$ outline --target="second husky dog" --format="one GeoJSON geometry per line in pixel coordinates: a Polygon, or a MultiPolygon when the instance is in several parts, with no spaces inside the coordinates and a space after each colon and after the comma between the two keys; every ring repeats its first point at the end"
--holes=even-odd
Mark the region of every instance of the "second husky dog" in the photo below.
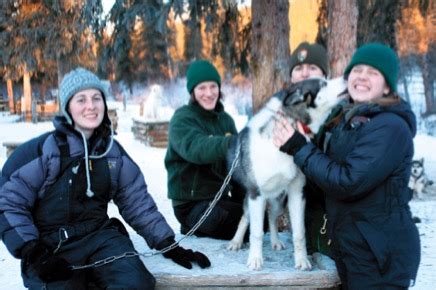
{"type": "Polygon", "coordinates": [[[425,172],[424,165],[424,158],[420,158],[422,159],[412,161],[411,172],[411,174],[409,182],[409,186],[413,191],[413,197],[419,199],[423,199],[424,195],[424,194],[427,190],[429,186],[433,185],[433,181],[428,178],[425,172]]]}

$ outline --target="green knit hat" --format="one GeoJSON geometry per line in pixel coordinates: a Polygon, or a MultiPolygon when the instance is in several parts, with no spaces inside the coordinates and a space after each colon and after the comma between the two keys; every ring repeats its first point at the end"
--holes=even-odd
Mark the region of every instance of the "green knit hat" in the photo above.
{"type": "Polygon", "coordinates": [[[215,81],[220,87],[221,83],[221,78],[216,68],[209,62],[205,60],[198,60],[191,63],[188,69],[187,74],[187,89],[190,94],[197,85],[202,82],[207,81],[215,81]]]}
{"type": "Polygon", "coordinates": [[[327,53],[325,49],[322,45],[316,43],[310,44],[307,42],[303,42],[295,49],[291,55],[291,73],[295,66],[303,64],[313,64],[319,67],[323,72],[326,77],[329,71],[328,66],[328,60],[327,53]]]}
{"type": "Polygon", "coordinates": [[[387,46],[383,44],[377,43],[369,43],[358,48],[355,52],[350,62],[343,73],[347,78],[351,71],[354,66],[359,64],[363,64],[371,66],[375,68],[381,72],[392,91],[396,92],[397,88],[397,82],[399,70],[399,64],[398,57],[394,50],[387,46]]]}
{"type": "Polygon", "coordinates": [[[101,91],[102,94],[105,101],[105,107],[107,110],[106,99],[108,94],[106,88],[99,78],[95,74],[88,70],[82,67],[78,67],[65,75],[61,82],[59,90],[60,108],[63,114],[66,118],[69,124],[73,124],[73,120],[68,112],[67,108],[69,100],[79,91],[92,88],[101,91]]]}

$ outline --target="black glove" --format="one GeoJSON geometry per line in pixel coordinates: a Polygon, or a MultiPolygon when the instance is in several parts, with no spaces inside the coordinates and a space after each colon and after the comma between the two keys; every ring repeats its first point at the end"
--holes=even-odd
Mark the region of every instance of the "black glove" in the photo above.
{"type": "Polygon", "coordinates": [[[279,150],[290,155],[294,156],[303,146],[307,144],[307,142],[305,138],[302,134],[297,131],[295,131],[291,138],[287,140],[287,142],[280,147],[279,150]]]}
{"type": "Polygon", "coordinates": [[[195,262],[202,268],[206,268],[210,266],[211,264],[207,256],[200,252],[195,252],[189,249],[185,249],[179,246],[178,246],[173,249],[167,252],[163,253],[163,256],[172,260],[176,263],[188,269],[192,269],[192,265],[191,262],[195,262]]]}
{"type": "Polygon", "coordinates": [[[25,267],[30,267],[34,268],[38,276],[42,281],[46,282],[50,282],[62,280],[67,280],[72,277],[73,271],[70,264],[66,260],[51,253],[48,248],[41,243],[36,241],[29,241],[23,248],[21,252],[25,267]]]}
{"type": "MultiPolygon", "coordinates": [[[[189,249],[185,249],[179,246],[178,246],[162,254],[164,257],[169,259],[183,267],[188,269],[192,269],[192,262],[196,262],[201,268],[205,268],[210,267],[211,263],[207,256],[200,252],[195,252],[189,249]]],[[[168,239],[161,243],[158,249],[163,249],[168,246],[174,243],[174,239],[168,239]]]]}

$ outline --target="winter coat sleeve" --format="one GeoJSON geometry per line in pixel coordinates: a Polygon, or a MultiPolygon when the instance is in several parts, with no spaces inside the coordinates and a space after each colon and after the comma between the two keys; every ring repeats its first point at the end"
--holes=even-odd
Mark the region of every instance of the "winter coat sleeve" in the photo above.
{"type": "MultiPolygon", "coordinates": [[[[169,145],[185,160],[191,163],[200,165],[203,164],[208,164],[225,159],[231,138],[235,138],[235,136],[227,136],[209,135],[199,120],[194,117],[174,115],[169,127],[169,145]]],[[[235,130],[234,122],[232,130],[235,130]]]]}
{"type": "Polygon", "coordinates": [[[145,239],[150,248],[155,248],[161,242],[166,239],[175,235],[163,216],[158,210],[156,205],[152,197],[148,192],[144,177],[139,168],[127,154],[122,155],[122,163],[119,176],[118,189],[114,197],[114,201],[118,207],[120,213],[126,222],[140,235],[145,239]]]}
{"type": "Polygon", "coordinates": [[[13,256],[20,258],[20,251],[23,245],[27,242],[39,238],[39,233],[33,222],[32,211],[39,192],[46,178],[46,174],[48,166],[48,159],[38,156],[23,155],[19,152],[37,152],[31,143],[24,143],[10,158],[5,165],[8,171],[8,176],[4,175],[5,181],[0,190],[0,232],[2,239],[6,246],[13,256]]]}
{"type": "Polygon", "coordinates": [[[341,162],[332,159],[310,143],[297,152],[294,158],[295,163],[300,167],[307,177],[316,183],[332,198],[340,200],[353,200],[363,197],[382,182],[398,168],[404,160],[408,150],[413,144],[411,131],[405,121],[395,114],[385,113],[376,116],[364,125],[361,132],[358,136],[353,148],[341,162]]]}

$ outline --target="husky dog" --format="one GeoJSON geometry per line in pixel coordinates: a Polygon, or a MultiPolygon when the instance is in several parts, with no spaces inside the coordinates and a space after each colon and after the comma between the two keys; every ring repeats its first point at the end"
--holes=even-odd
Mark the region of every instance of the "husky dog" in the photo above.
{"type": "Polygon", "coordinates": [[[432,185],[433,181],[429,180],[426,174],[425,175],[424,164],[424,158],[420,158],[422,159],[412,161],[411,171],[411,175],[409,181],[409,186],[413,191],[413,196],[414,198],[423,199],[423,193],[426,192],[427,187],[432,185]]]}
{"type": "Polygon", "coordinates": [[[316,133],[332,109],[340,100],[339,95],[346,89],[346,84],[342,77],[331,81],[320,79],[310,79],[298,83],[273,95],[255,116],[248,123],[238,136],[238,141],[230,145],[228,156],[229,166],[234,159],[236,152],[240,147],[239,163],[233,174],[233,179],[245,187],[247,192],[244,204],[244,212],[235,235],[228,245],[228,250],[237,250],[241,248],[248,225],[250,225],[249,250],[247,265],[251,270],[261,270],[263,262],[263,255],[262,251],[264,216],[266,206],[268,202],[268,218],[271,240],[271,245],[274,250],[280,250],[284,248],[284,244],[278,239],[277,218],[283,211],[285,198],[287,197],[291,225],[293,233],[295,268],[309,271],[312,267],[307,255],[305,236],[304,217],[305,201],[302,190],[305,183],[305,177],[298,167],[293,163],[293,157],[280,151],[272,142],[272,131],[275,125],[276,116],[279,111],[292,123],[300,121],[308,126],[312,132],[316,133]]]}

